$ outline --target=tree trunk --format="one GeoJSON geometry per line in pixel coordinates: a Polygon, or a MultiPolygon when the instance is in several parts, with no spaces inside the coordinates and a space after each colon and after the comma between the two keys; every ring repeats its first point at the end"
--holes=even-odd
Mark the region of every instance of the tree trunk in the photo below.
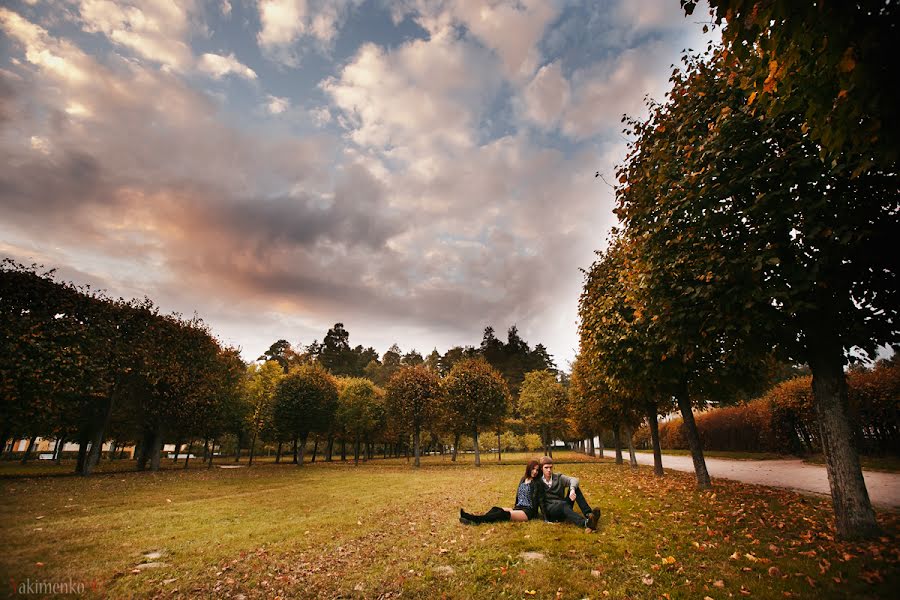
{"type": "Polygon", "coordinates": [[[183,445],[180,439],[176,441],[174,452],[173,464],[177,464],[178,458],[179,458],[182,445],[183,445]]]}
{"type": "Polygon", "coordinates": [[[145,428],[142,440],[140,442],[137,460],[137,471],[143,471],[146,469],[148,461],[150,457],[150,445],[152,441],[152,432],[145,428]]]}
{"type": "Polygon", "coordinates": [[[82,475],[88,476],[99,462],[106,429],[107,429],[111,418],[114,401],[113,395],[105,399],[101,414],[96,422],[92,438],[92,445],[89,453],[82,466],[82,475]]]}
{"type": "Polygon", "coordinates": [[[358,466],[359,462],[360,444],[360,436],[357,430],[355,437],[354,465],[354,466],[358,466]]]}
{"type": "Polygon", "coordinates": [[[283,441],[279,441],[278,444],[276,454],[276,458],[275,463],[278,464],[280,463],[282,451],[283,443],[283,441]]]}
{"type": "Polygon", "coordinates": [[[21,464],[24,465],[26,464],[30,457],[37,437],[33,435],[29,440],[29,442],[25,452],[21,460],[21,464]]]}
{"type": "Polygon", "coordinates": [[[498,462],[502,462],[501,457],[502,448],[501,447],[501,433],[498,429],[497,434],[497,446],[498,458],[498,462]]]}
{"type": "Polygon", "coordinates": [[[658,476],[663,476],[664,472],[662,464],[657,408],[656,404],[648,401],[646,409],[648,423],[650,428],[654,459],[654,473],[658,476]]]}
{"type": "Polygon", "coordinates": [[[0,457],[1,459],[6,451],[6,444],[11,434],[10,428],[8,426],[4,426],[0,435],[0,457]]]}
{"type": "Polygon", "coordinates": [[[194,441],[192,438],[189,442],[188,448],[186,454],[184,465],[183,469],[187,469],[191,454],[194,441]]]}
{"type": "Polygon", "coordinates": [[[602,428],[597,436],[599,444],[599,458],[605,458],[605,449],[603,437],[604,433],[602,428]]]}
{"type": "Polygon", "coordinates": [[[319,442],[319,434],[316,434],[315,438],[314,439],[314,447],[311,459],[311,463],[315,463],[316,461],[319,442]]]}
{"type": "Polygon", "coordinates": [[[303,466],[305,452],[305,448],[308,438],[309,432],[306,432],[301,435],[300,442],[298,445],[298,466],[303,466]]]}
{"type": "Polygon", "coordinates": [[[591,457],[596,457],[595,451],[594,438],[593,433],[591,433],[591,435],[588,441],[588,451],[591,457]]]}
{"type": "Polygon", "coordinates": [[[623,464],[623,459],[621,441],[620,426],[617,422],[613,427],[613,436],[615,451],[615,462],[620,465],[623,464]]]}
{"type": "Polygon", "coordinates": [[[213,465],[213,461],[217,440],[213,438],[208,458],[208,464],[207,469],[211,469],[213,465]]]}
{"type": "Polygon", "coordinates": [[[345,436],[342,436],[341,443],[341,461],[344,462],[346,461],[346,441],[345,436]]]}
{"type": "Polygon", "coordinates": [[[327,444],[326,455],[326,462],[332,462],[333,458],[333,448],[334,440],[333,433],[329,433],[327,444]]]}
{"type": "Polygon", "coordinates": [[[848,403],[846,381],[843,369],[843,349],[838,341],[826,332],[808,332],[809,365],[813,376],[812,388],[822,450],[824,455],[835,515],[837,533],[843,539],[854,539],[875,537],[880,533],[861,470],[858,454],[852,443],[852,435],[848,418],[848,403]]]}
{"type": "Polygon", "coordinates": [[[636,457],[635,449],[633,441],[633,430],[629,423],[625,425],[625,433],[628,446],[629,454],[630,465],[632,469],[637,469],[638,465],[636,457]]]}
{"type": "Polygon", "coordinates": [[[451,461],[456,463],[461,434],[459,433],[455,433],[454,438],[454,443],[452,453],[451,461]]]}
{"type": "Polygon", "coordinates": [[[686,383],[682,383],[677,396],[677,400],[680,411],[682,415],[685,432],[690,448],[695,469],[698,487],[701,489],[707,489],[711,487],[711,482],[703,454],[702,446],[697,429],[692,409],[692,405],[689,394],[688,388],[686,383]]]}
{"type": "Polygon", "coordinates": [[[419,468],[421,463],[420,458],[420,428],[415,426],[414,431],[413,441],[414,445],[414,466],[419,468]]]}
{"type": "Polygon", "coordinates": [[[152,442],[149,448],[150,458],[150,469],[153,471],[158,471],[160,467],[161,454],[163,442],[161,429],[158,427],[153,431],[152,438],[152,442]]]}
{"type": "Polygon", "coordinates": [[[544,454],[547,456],[552,457],[552,450],[549,443],[549,435],[546,426],[542,425],[541,428],[541,434],[542,442],[544,445],[544,454]]]}
{"type": "Polygon", "coordinates": [[[473,436],[474,444],[475,462],[475,466],[480,466],[481,464],[480,458],[479,439],[479,434],[478,429],[479,428],[475,427],[473,436]]]}
{"type": "Polygon", "coordinates": [[[298,464],[298,437],[296,434],[293,439],[293,455],[292,464],[298,464]]]}
{"type": "Polygon", "coordinates": [[[61,465],[61,460],[62,450],[64,446],[65,442],[65,436],[60,436],[57,441],[54,451],[54,461],[56,465],[61,465]]]}
{"type": "Polygon", "coordinates": [[[83,471],[87,456],[90,433],[86,424],[80,430],[78,439],[79,449],[76,462],[75,473],[81,474],[83,471]]]}
{"type": "Polygon", "coordinates": [[[210,451],[209,448],[209,438],[205,436],[204,440],[204,444],[203,457],[202,462],[206,462],[208,459],[210,451]]]}
{"type": "Polygon", "coordinates": [[[248,467],[252,467],[253,461],[255,454],[255,444],[258,434],[256,430],[254,430],[251,437],[251,440],[249,456],[248,467]]]}
{"type": "Polygon", "coordinates": [[[236,437],[236,444],[235,457],[234,462],[237,463],[239,462],[241,454],[241,448],[243,440],[243,431],[239,431],[236,437]]]}

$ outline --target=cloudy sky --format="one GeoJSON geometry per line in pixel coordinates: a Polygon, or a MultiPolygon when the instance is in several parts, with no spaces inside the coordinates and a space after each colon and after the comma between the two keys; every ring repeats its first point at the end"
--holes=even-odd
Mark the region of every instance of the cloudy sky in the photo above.
{"type": "Polygon", "coordinates": [[[253,359],[278,338],[306,345],[340,320],[350,330],[351,342],[384,350],[392,343],[423,352],[479,342],[484,326],[493,325],[501,338],[512,323],[531,344],[544,343],[563,368],[575,354],[577,305],[583,275],[612,223],[612,190],[593,174],[599,170],[611,183],[614,165],[624,157],[621,114],[642,114],[642,97],[663,98],[671,68],[685,48],[705,48],[700,11],[685,19],[676,0],[494,1],[221,0],[170,2],[162,0],[13,0],[0,6],[0,256],[56,268],[61,277],[128,298],[150,296],[163,310],[200,315],[225,343],[242,347],[245,359],[253,359]]]}

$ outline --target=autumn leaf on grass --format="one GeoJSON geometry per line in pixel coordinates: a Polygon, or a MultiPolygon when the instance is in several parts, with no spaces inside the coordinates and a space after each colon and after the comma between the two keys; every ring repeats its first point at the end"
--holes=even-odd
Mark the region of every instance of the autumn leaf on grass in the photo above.
{"type": "Polygon", "coordinates": [[[654,579],[648,575],[644,575],[642,578],[642,583],[645,585],[649,586],[653,584],[654,583],[654,579]]]}
{"type": "Polygon", "coordinates": [[[677,561],[676,560],[674,556],[669,556],[667,557],[662,559],[662,564],[667,565],[673,564],[677,561]]]}

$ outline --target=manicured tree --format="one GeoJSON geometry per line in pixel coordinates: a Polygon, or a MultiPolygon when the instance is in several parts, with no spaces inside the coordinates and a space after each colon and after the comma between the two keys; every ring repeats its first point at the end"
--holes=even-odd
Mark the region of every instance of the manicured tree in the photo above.
{"type": "Polygon", "coordinates": [[[379,390],[370,380],[362,378],[348,378],[343,381],[339,391],[336,419],[344,424],[349,434],[353,436],[354,442],[354,464],[358,466],[360,453],[360,442],[368,436],[377,423],[379,403],[379,390]]]}
{"type": "Polygon", "coordinates": [[[439,376],[423,365],[417,366],[402,366],[391,377],[386,387],[386,406],[391,419],[396,420],[401,429],[412,433],[413,437],[415,467],[420,466],[420,437],[422,429],[430,424],[443,395],[439,376]]]}
{"type": "Polygon", "coordinates": [[[107,380],[105,368],[99,380],[89,342],[102,337],[107,330],[99,328],[94,331],[84,325],[86,312],[95,308],[104,302],[69,284],[55,281],[52,271],[40,273],[36,266],[26,267],[5,258],[0,265],[0,351],[4,358],[0,363],[0,435],[5,439],[12,435],[45,436],[55,431],[63,432],[72,425],[63,419],[79,413],[82,399],[106,392],[106,385],[94,386],[107,380]]]}
{"type": "Polygon", "coordinates": [[[278,382],[275,393],[274,417],[279,431],[288,433],[292,436],[299,451],[298,464],[302,466],[306,442],[311,432],[324,433],[328,431],[334,420],[338,399],[338,389],[334,377],[319,364],[308,364],[293,369],[278,382]]]}
{"type": "MultiPolygon", "coordinates": [[[[900,74],[895,61],[885,59],[894,54],[900,27],[900,4],[881,0],[863,0],[824,3],[820,0],[708,0],[717,24],[728,23],[722,30],[730,65],[751,65],[741,75],[729,81],[729,85],[739,86],[752,113],[766,119],[789,113],[800,116],[824,162],[847,174],[859,174],[871,169],[896,172],[900,126],[897,108],[900,104],[900,74]]],[[[681,0],[681,4],[690,15],[697,4],[696,0],[681,0]]],[[[865,195],[855,199],[859,205],[869,200],[865,195]]]]}
{"type": "Polygon", "coordinates": [[[204,455],[208,462],[208,466],[212,467],[212,458],[217,441],[229,430],[229,424],[236,420],[247,420],[235,415],[241,405],[241,397],[243,389],[246,367],[240,357],[239,350],[232,348],[220,348],[214,370],[207,378],[203,404],[197,407],[196,420],[198,424],[197,434],[204,439],[204,455]]]}
{"type": "Polygon", "coordinates": [[[255,444],[260,432],[272,423],[275,400],[275,393],[279,382],[284,375],[283,370],[279,362],[273,360],[264,362],[260,365],[252,364],[248,368],[243,391],[250,410],[248,417],[248,428],[251,436],[250,447],[249,466],[252,466],[255,453],[255,444]]]}
{"type": "Polygon", "coordinates": [[[546,455],[552,456],[552,443],[555,435],[559,434],[563,428],[566,414],[567,393],[552,372],[545,370],[526,373],[520,392],[518,406],[521,416],[532,429],[539,431],[546,455]]]}
{"type": "Polygon", "coordinates": [[[472,432],[475,449],[475,464],[480,467],[479,433],[491,427],[498,427],[502,422],[509,409],[511,399],[508,387],[502,376],[483,359],[467,359],[456,364],[443,382],[447,403],[453,413],[468,431],[472,432]]]}
{"type": "Polygon", "coordinates": [[[822,159],[802,117],[787,112],[763,119],[750,113],[750,95],[728,80],[744,76],[753,64],[733,66],[723,52],[705,63],[688,61],[687,72],[673,76],[674,88],[667,103],[653,108],[649,121],[633,124],[637,138],[620,178],[618,213],[631,237],[640,241],[646,287],[645,313],[660,317],[653,324],[660,338],[671,344],[668,354],[695,363],[717,353],[718,369],[750,366],[748,357],[776,347],[786,359],[809,363],[813,376],[813,392],[839,534],[844,537],[868,536],[878,531],[848,424],[844,367],[851,349],[872,353],[879,344],[897,344],[900,306],[892,249],[900,231],[896,172],[873,169],[856,176],[822,159]]]}
{"type": "Polygon", "coordinates": [[[568,401],[567,405],[568,417],[572,428],[578,435],[580,439],[588,439],[586,452],[595,457],[594,436],[602,431],[602,427],[599,418],[599,412],[595,405],[596,395],[590,384],[586,370],[586,362],[577,356],[572,365],[572,371],[568,393],[568,401]]]}

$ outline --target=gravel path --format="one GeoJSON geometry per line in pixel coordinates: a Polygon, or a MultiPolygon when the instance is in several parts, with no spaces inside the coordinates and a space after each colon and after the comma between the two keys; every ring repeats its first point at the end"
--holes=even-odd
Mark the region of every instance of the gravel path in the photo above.
{"type": "MultiPolygon", "coordinates": [[[[779,460],[734,460],[715,458],[706,458],[707,468],[711,477],[729,479],[755,484],[791,489],[806,493],[830,495],[830,491],[825,466],[806,464],[801,459],[779,460]]],[[[900,509],[900,474],[864,470],[864,477],[869,495],[873,505],[883,508],[900,509]]],[[[671,455],[663,454],[663,467],[681,471],[694,472],[693,462],[690,456],[671,455]]],[[[636,452],[638,463],[653,465],[653,455],[650,453],[636,452]]],[[[605,456],[609,457],[611,453],[607,451],[605,456]]]]}

